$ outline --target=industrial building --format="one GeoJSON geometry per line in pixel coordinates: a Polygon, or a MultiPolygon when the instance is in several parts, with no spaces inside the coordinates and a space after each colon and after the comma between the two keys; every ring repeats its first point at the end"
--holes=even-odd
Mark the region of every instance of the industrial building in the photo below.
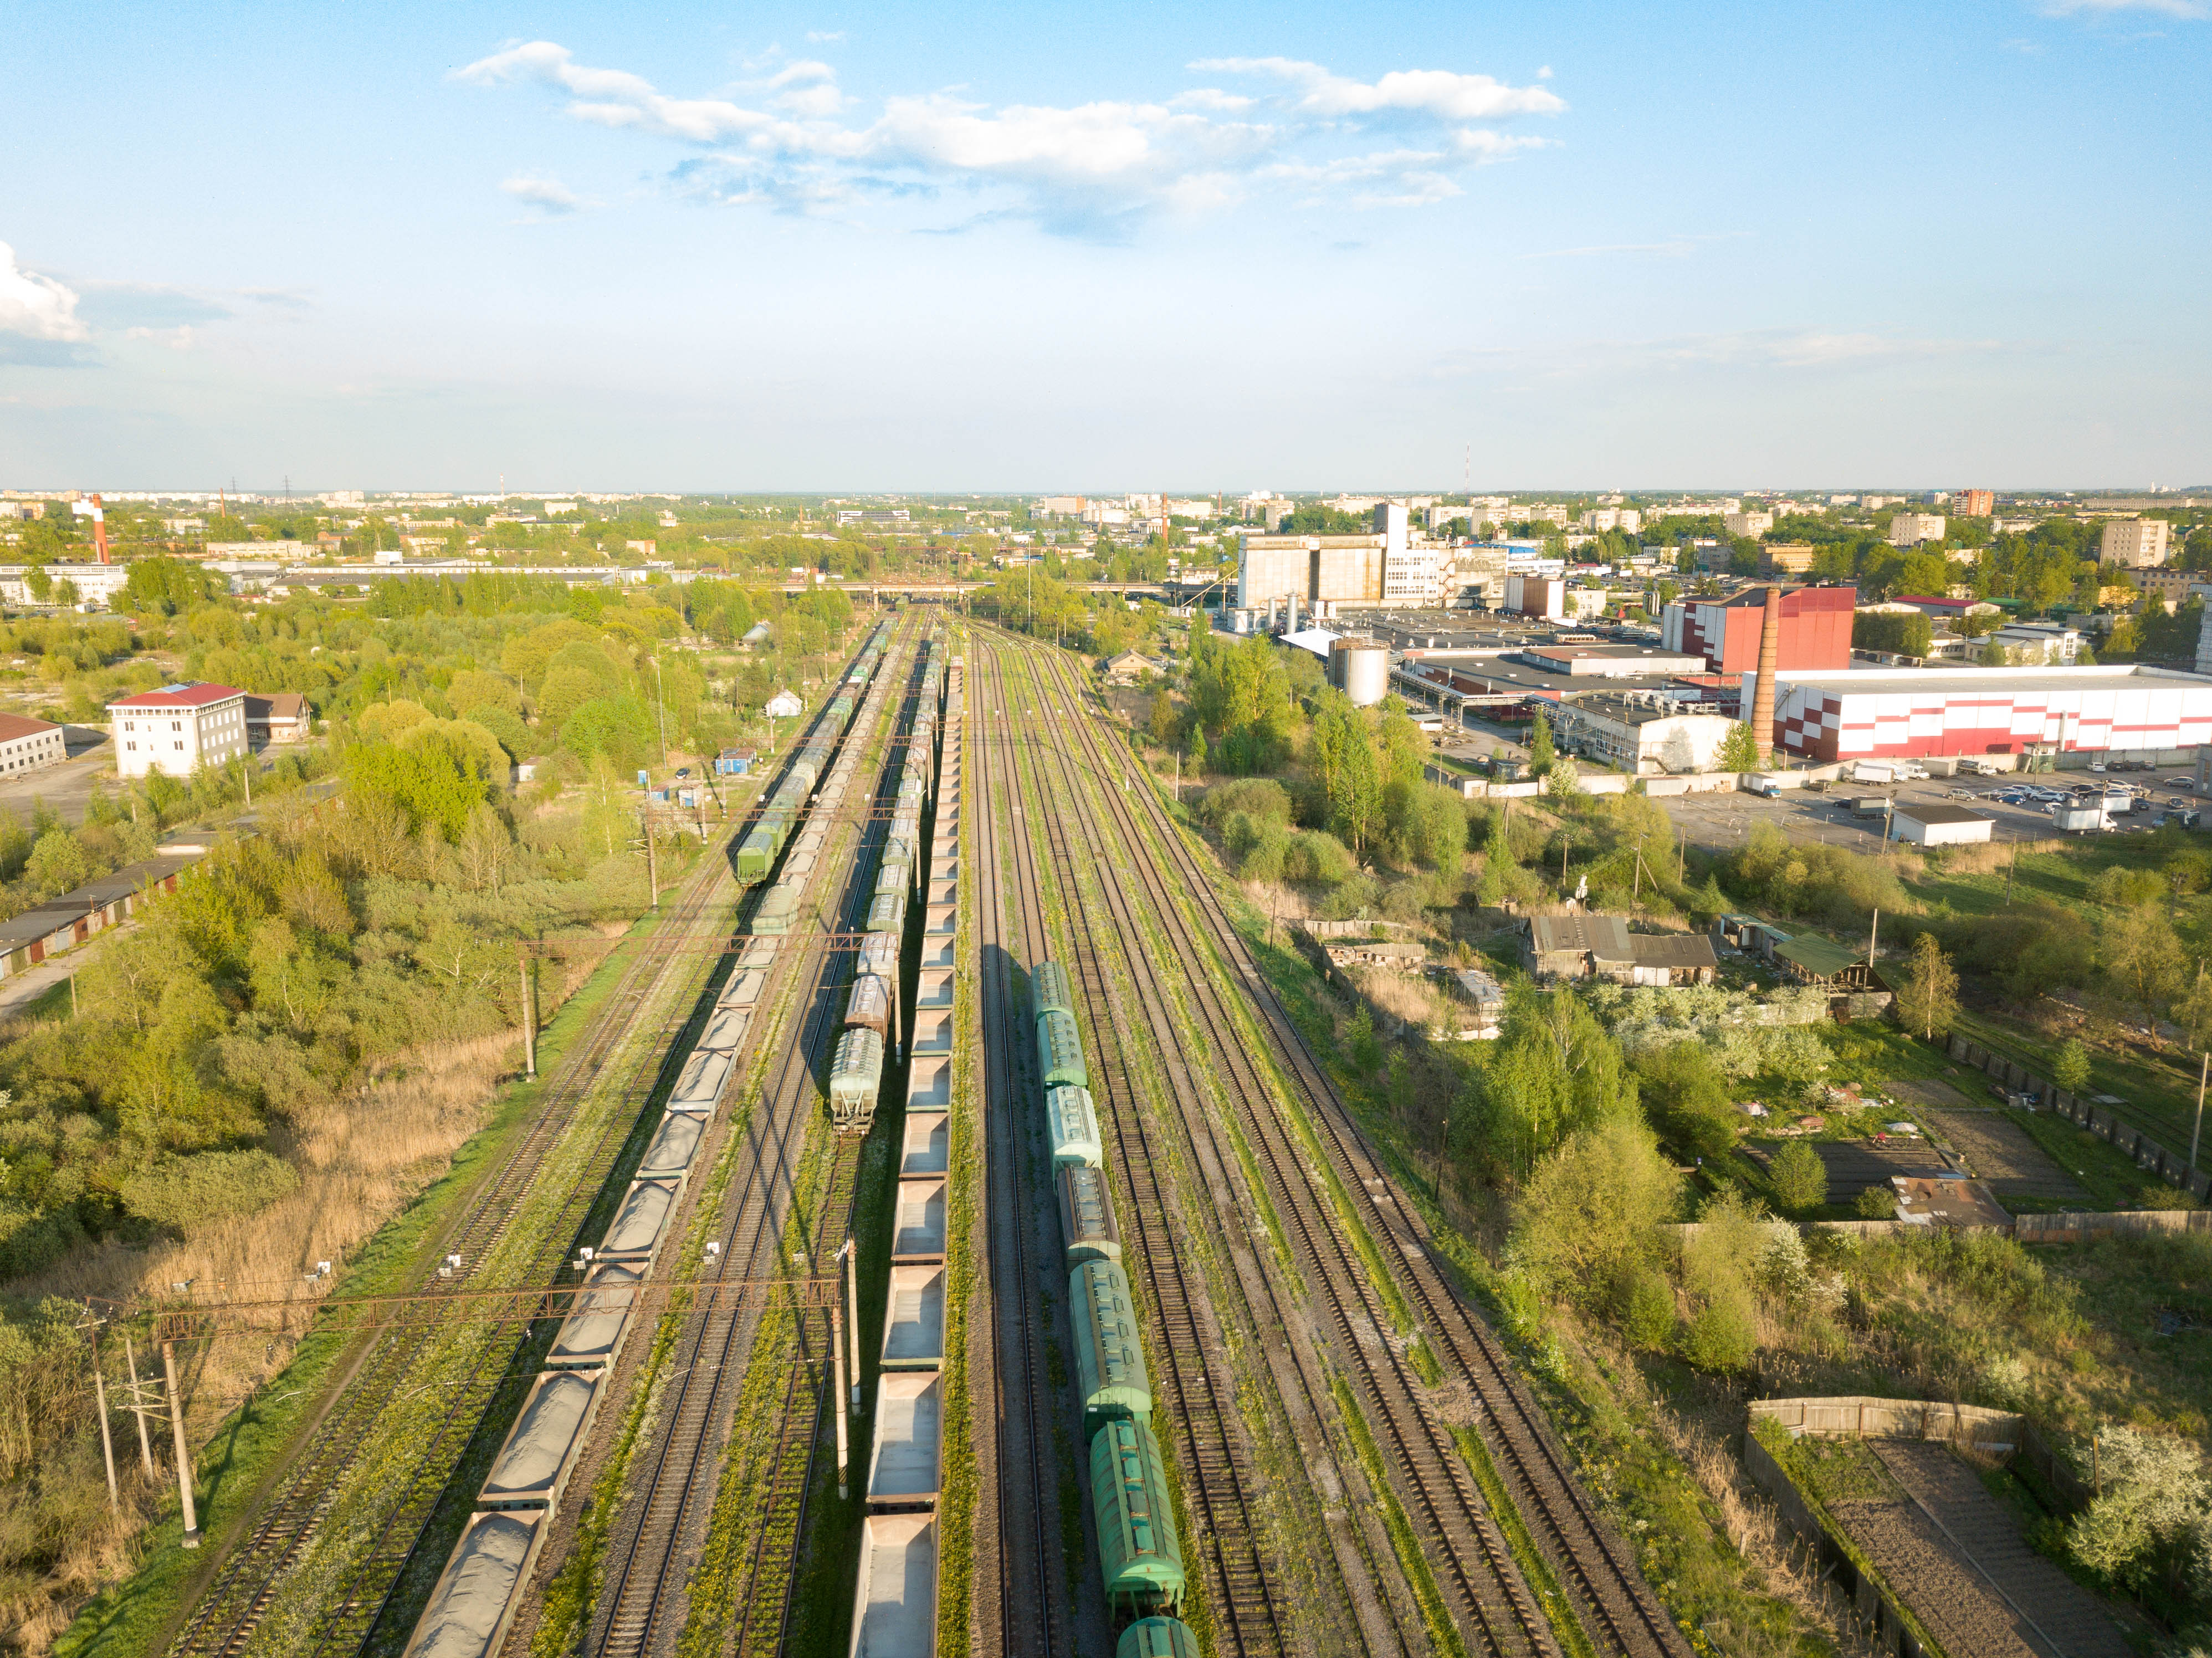
{"type": "Polygon", "coordinates": [[[1899,801],[1893,805],[1891,815],[1891,837],[1903,842],[1925,846],[1984,843],[1991,841],[1994,819],[1987,815],[1945,803],[1899,801]]]}
{"type": "Polygon", "coordinates": [[[63,762],[67,757],[64,734],[61,726],[34,718],[11,714],[0,714],[0,777],[11,776],[63,762]]]}
{"type": "Polygon", "coordinates": [[[1311,616],[1328,616],[1341,607],[1443,605],[1463,602],[1494,602],[1504,589],[1505,554],[1495,546],[1458,549],[1413,533],[1406,506],[1385,501],[1373,507],[1374,532],[1364,535],[1314,536],[1242,534],[1235,607],[1248,610],[1304,606],[1311,616]]]}
{"type": "Polygon", "coordinates": [[[1773,704],[1773,741],[1791,755],[1823,762],[1856,758],[2025,754],[2116,750],[2157,756],[2198,748],[2212,738],[2212,680],[2165,669],[2118,665],[2089,667],[1884,669],[1831,674],[1776,673],[1773,704]]]}
{"type": "MultiPolygon", "coordinates": [[[[1707,670],[1722,673],[1747,673],[1758,668],[1765,587],[1747,587],[1722,598],[1680,598],[1665,608],[1661,638],[1668,651],[1700,656],[1707,670]]],[[[1844,671],[1850,665],[1850,638],[1857,592],[1852,586],[1787,587],[1782,592],[1777,664],[1779,671],[1844,671]]]]}
{"type": "Polygon", "coordinates": [[[1577,698],[1559,703],[1553,716],[1559,746],[1639,775],[1678,774],[1716,769],[1720,749],[1737,721],[1729,715],[1701,709],[1658,693],[1632,691],[1577,698]]]}

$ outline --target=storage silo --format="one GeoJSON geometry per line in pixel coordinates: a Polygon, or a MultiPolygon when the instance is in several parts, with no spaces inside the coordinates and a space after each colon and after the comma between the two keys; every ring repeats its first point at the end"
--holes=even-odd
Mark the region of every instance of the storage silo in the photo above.
{"type": "Polygon", "coordinates": [[[1345,637],[1334,641],[1328,663],[1330,683],[1344,691],[1355,707],[1372,706],[1382,700],[1389,688],[1389,653],[1386,645],[1373,640],[1345,637]]]}

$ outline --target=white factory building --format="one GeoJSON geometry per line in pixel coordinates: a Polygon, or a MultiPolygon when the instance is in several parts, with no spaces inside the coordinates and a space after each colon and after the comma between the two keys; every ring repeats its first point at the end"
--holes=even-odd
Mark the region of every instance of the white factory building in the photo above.
{"type": "Polygon", "coordinates": [[[202,767],[215,768],[248,752],[244,690],[206,683],[168,685],[108,704],[118,774],[126,779],[158,772],[181,779],[202,767]]]}
{"type": "MultiPolygon", "coordinates": [[[[2115,666],[1903,669],[1775,675],[1774,739],[1778,748],[1792,756],[1823,762],[1852,759],[2118,750],[2149,756],[2196,749],[2212,739],[2212,680],[2165,669],[2115,666]]],[[[1745,700],[1749,707],[1754,675],[1746,675],[1745,700]]]]}

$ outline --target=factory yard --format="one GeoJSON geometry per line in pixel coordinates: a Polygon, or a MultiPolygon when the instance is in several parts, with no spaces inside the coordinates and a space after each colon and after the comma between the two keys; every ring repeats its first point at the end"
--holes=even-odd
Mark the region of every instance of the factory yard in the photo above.
{"type": "MultiPolygon", "coordinates": [[[[1856,817],[1852,804],[1859,799],[1887,793],[1899,804],[1957,804],[1994,819],[1993,838],[1999,841],[2047,839],[2059,834],[2049,815],[2031,806],[2007,805],[1993,798],[2003,782],[1984,778],[1932,779],[1891,789],[1837,781],[1818,794],[1796,789],[1770,798],[1738,791],[1663,797],[1661,803],[1691,844],[1708,851],[1729,851],[1744,843],[1756,823],[1774,823],[1793,840],[1840,847],[1863,853],[1881,853],[1885,818],[1856,817]],[[1952,800],[1954,790],[1964,790],[1976,798],[1952,800]]],[[[2057,786],[2091,780],[2081,773],[2065,773],[2027,780],[2057,786]]],[[[2159,800],[2179,793],[2160,780],[2157,788],[2159,800]]]]}

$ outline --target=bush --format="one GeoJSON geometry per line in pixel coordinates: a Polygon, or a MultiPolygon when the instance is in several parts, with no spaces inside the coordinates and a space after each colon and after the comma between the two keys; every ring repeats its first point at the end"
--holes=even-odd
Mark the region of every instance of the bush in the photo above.
{"type": "Polygon", "coordinates": [[[1855,1211],[1860,1218],[1871,1220],[1894,1220],[1898,1211],[1898,1202],[1894,1189],[1886,1185],[1870,1185],[1862,1189],[1855,1201],[1855,1211]]]}
{"type": "Polygon", "coordinates": [[[1200,820],[1224,829],[1231,817],[1240,814],[1258,823],[1287,828],[1292,819],[1292,802],[1289,792],[1279,783],[1269,779],[1246,778],[1218,785],[1206,790],[1194,809],[1200,820]]]}
{"type": "Polygon", "coordinates": [[[1747,1365],[1756,1351],[1756,1314],[1747,1293],[1712,1299],[1693,1316],[1683,1335],[1682,1356],[1697,1369],[1721,1373],[1740,1370],[1747,1365]]]}
{"type": "Polygon", "coordinates": [[[1778,1202],[1790,1212],[1802,1214],[1819,1208],[1826,1202],[1827,1176],[1825,1164],[1814,1147],[1804,1140],[1791,1140],[1778,1150],[1771,1160],[1770,1175],[1778,1202]]]}
{"type": "Polygon", "coordinates": [[[1647,1114],[1667,1140],[1686,1153],[1716,1156],[1733,1147],[1735,1139],[1735,1120],[1724,1078],[1708,1045],[1696,1040],[1683,1040],[1637,1054],[1632,1064],[1647,1114]]]}
{"type": "Polygon", "coordinates": [[[1354,875],[1356,865],[1350,852],[1335,836],[1324,831],[1312,830],[1293,834],[1285,849],[1283,872],[1285,879],[1330,886],[1337,885],[1354,875]]]}
{"type": "Polygon", "coordinates": [[[296,1187],[299,1176],[292,1168],[266,1151],[210,1151],[157,1163],[124,1178],[118,1188],[126,1207],[138,1218],[178,1233],[187,1233],[198,1225],[255,1213],[296,1187]]]}
{"type": "Polygon", "coordinates": [[[1665,1300],[1668,1328],[1672,1327],[1672,1297],[1653,1266],[1660,1226],[1675,1218],[1680,1181],[1644,1127],[1617,1119],[1571,1136],[1536,1171],[1515,1212],[1515,1252],[1547,1292],[1589,1303],[1612,1295],[1629,1322],[1649,1279],[1665,1300]]]}
{"type": "Polygon", "coordinates": [[[1647,1351],[1663,1351],[1674,1336],[1677,1321],[1673,1291],[1662,1274],[1648,1267],[1630,1273],[1622,1297],[1622,1324],[1632,1345],[1647,1351]]]}

